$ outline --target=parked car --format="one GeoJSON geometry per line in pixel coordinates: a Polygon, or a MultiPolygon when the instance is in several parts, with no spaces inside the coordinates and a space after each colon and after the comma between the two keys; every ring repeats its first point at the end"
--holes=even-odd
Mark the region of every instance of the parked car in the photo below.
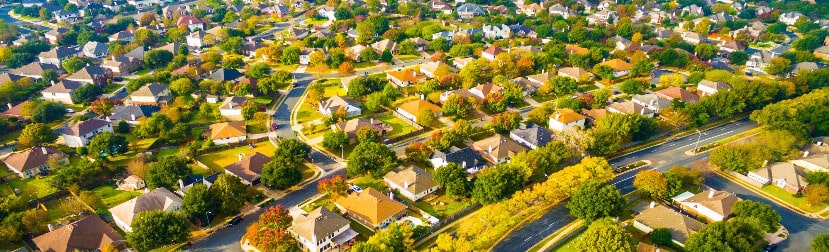
{"type": "Polygon", "coordinates": [[[359,186],[357,185],[353,185],[351,188],[352,191],[358,193],[362,192],[363,189],[359,186]]]}
{"type": "Polygon", "coordinates": [[[243,218],[239,216],[237,216],[233,218],[228,224],[229,227],[233,227],[233,226],[237,225],[243,221],[243,218]]]}
{"type": "Polygon", "coordinates": [[[777,247],[777,244],[772,244],[765,246],[763,250],[764,252],[768,252],[775,251],[777,247]]]}
{"type": "Polygon", "coordinates": [[[68,113],[75,113],[75,110],[71,108],[67,108],[66,111],[68,113]]]}

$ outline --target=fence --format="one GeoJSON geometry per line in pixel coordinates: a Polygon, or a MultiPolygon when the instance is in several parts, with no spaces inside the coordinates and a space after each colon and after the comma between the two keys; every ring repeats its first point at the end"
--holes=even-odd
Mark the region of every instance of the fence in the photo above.
{"type": "Polygon", "coordinates": [[[235,148],[253,143],[257,143],[265,141],[268,141],[268,138],[260,138],[258,139],[247,139],[246,141],[237,143],[233,143],[221,145],[217,145],[209,147],[208,148],[199,150],[194,152],[194,156],[198,156],[207,153],[224,150],[235,148]]]}
{"type": "Polygon", "coordinates": [[[416,241],[428,236],[428,235],[433,233],[439,229],[446,224],[451,222],[457,218],[464,215],[470,211],[478,208],[481,206],[479,203],[475,203],[441,220],[434,224],[425,232],[419,236],[414,239],[416,241]]]}
{"type": "Polygon", "coordinates": [[[28,206],[31,208],[37,207],[39,203],[53,200],[60,197],[63,197],[69,194],[67,190],[60,190],[58,191],[53,193],[30,201],[28,202],[28,206]]]}
{"type": "Polygon", "coordinates": [[[742,180],[759,188],[761,188],[765,185],[759,182],[752,179],[745,175],[732,171],[726,170],[722,170],[725,172],[742,180]]]}

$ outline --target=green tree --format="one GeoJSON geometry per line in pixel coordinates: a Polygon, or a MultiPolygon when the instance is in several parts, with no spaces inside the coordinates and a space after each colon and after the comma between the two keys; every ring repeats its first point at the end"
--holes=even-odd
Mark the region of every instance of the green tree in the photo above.
{"type": "Polygon", "coordinates": [[[733,218],[726,221],[713,222],[709,224],[690,237],[685,244],[686,251],[750,251],[753,246],[762,238],[763,232],[758,228],[751,224],[747,221],[740,218],[733,218]]]}
{"type": "Polygon", "coordinates": [[[721,146],[720,148],[716,148],[711,152],[709,161],[713,164],[718,166],[723,169],[737,172],[745,175],[747,172],[756,168],[760,165],[753,161],[750,157],[751,156],[749,152],[746,148],[737,146],[721,146]]]}
{"type": "Polygon", "coordinates": [[[579,251],[593,252],[608,251],[635,251],[635,245],[633,244],[631,235],[623,228],[616,223],[612,218],[603,218],[597,220],[589,225],[587,229],[574,246],[579,251]]]}
{"type": "Polygon", "coordinates": [[[196,87],[196,85],[188,78],[180,78],[170,83],[170,89],[176,94],[180,96],[186,96],[191,94],[195,91],[196,87]]]}
{"type": "Polygon", "coordinates": [[[276,156],[272,161],[265,164],[262,171],[262,177],[263,183],[274,187],[280,190],[288,188],[297,184],[301,181],[302,173],[299,167],[300,164],[286,157],[276,156]]]}
{"type": "Polygon", "coordinates": [[[467,99],[463,97],[458,94],[453,94],[448,97],[446,101],[443,102],[442,106],[442,110],[445,116],[455,116],[455,118],[462,118],[466,116],[471,111],[472,107],[472,103],[467,99]]]}
{"type": "Polygon", "coordinates": [[[298,164],[303,162],[308,158],[311,151],[311,147],[306,143],[293,138],[283,139],[283,140],[279,142],[275,151],[275,156],[284,157],[293,162],[298,164]]]}
{"type": "Polygon", "coordinates": [[[629,79],[619,84],[619,90],[627,94],[642,94],[645,89],[645,87],[646,83],[635,79],[629,79]]]}
{"type": "Polygon", "coordinates": [[[223,40],[220,42],[219,46],[223,51],[237,54],[241,53],[241,52],[243,48],[243,38],[234,36],[223,40]]]}
{"type": "Polygon", "coordinates": [[[392,53],[387,49],[386,49],[381,53],[380,57],[380,61],[383,62],[389,63],[392,62],[393,58],[392,53]]]}
{"type": "Polygon", "coordinates": [[[299,47],[292,46],[286,48],[282,51],[282,55],[280,57],[280,61],[282,64],[289,65],[294,65],[299,63],[299,55],[300,51],[301,51],[299,47]]]}
{"type": "Polygon", "coordinates": [[[777,231],[780,225],[781,216],[773,209],[772,209],[770,205],[759,202],[748,200],[742,200],[735,203],[733,211],[735,217],[745,219],[755,218],[760,223],[760,227],[764,232],[773,233],[777,231]]]}
{"type": "Polygon", "coordinates": [[[358,249],[354,251],[381,251],[402,252],[411,250],[414,243],[412,225],[400,224],[393,222],[384,229],[380,230],[371,237],[366,242],[362,242],[355,245],[358,249]],[[378,248],[382,248],[379,250],[375,250],[378,248]]]}
{"type": "Polygon", "coordinates": [[[360,52],[360,59],[364,61],[373,61],[379,59],[380,55],[375,51],[372,49],[367,49],[360,52]]]}
{"type": "Polygon", "coordinates": [[[40,146],[40,145],[54,142],[57,138],[57,134],[47,125],[42,123],[33,123],[25,126],[18,138],[17,148],[22,149],[26,149],[31,147],[40,146]]]}
{"type": "Polygon", "coordinates": [[[259,62],[260,63],[255,63],[251,65],[245,73],[245,75],[251,78],[258,79],[256,80],[261,79],[266,77],[271,74],[271,70],[270,68],[267,64],[259,62]]]}
{"type": "Polygon", "coordinates": [[[71,57],[71,58],[64,60],[61,64],[67,72],[71,74],[80,70],[86,66],[87,62],[81,59],[76,56],[71,57]]]}
{"type": "MultiPolygon", "coordinates": [[[[227,174],[221,174],[216,179],[216,180],[209,190],[210,194],[218,201],[220,202],[220,212],[227,214],[237,213],[244,204],[244,196],[246,188],[239,178],[235,176],[227,174]]],[[[263,176],[264,174],[264,168],[263,169],[263,176]]]]}
{"type": "Polygon", "coordinates": [[[825,233],[820,233],[815,236],[811,244],[811,250],[809,251],[816,252],[829,251],[829,234],[825,233]]]}
{"type": "Polygon", "coordinates": [[[357,145],[349,156],[347,163],[347,173],[349,177],[359,176],[366,174],[371,174],[372,176],[379,177],[384,175],[393,168],[397,166],[398,160],[396,154],[385,146],[379,143],[373,142],[364,142],[357,145]]]}
{"type": "Polygon", "coordinates": [[[147,187],[153,189],[163,187],[171,189],[178,185],[177,183],[179,179],[183,178],[191,173],[191,169],[187,165],[187,161],[185,158],[177,156],[168,156],[159,159],[157,162],[150,163],[144,178],[147,187]]]}
{"type": "Polygon", "coordinates": [[[543,93],[549,94],[551,91],[557,95],[568,95],[572,94],[576,92],[578,88],[578,83],[574,79],[567,77],[559,76],[555,76],[551,78],[550,77],[549,82],[545,83],[539,91],[543,93]]]}
{"type": "Polygon", "coordinates": [[[615,79],[614,73],[612,68],[610,66],[604,65],[598,65],[598,64],[593,67],[593,72],[598,76],[604,79],[611,80],[615,79]]]}
{"type": "Polygon", "coordinates": [[[129,148],[129,144],[126,139],[123,135],[116,134],[108,132],[103,132],[94,136],[89,142],[88,147],[89,152],[98,155],[102,156],[120,154],[127,152],[129,148]]]}
{"type": "Polygon", "coordinates": [[[626,202],[617,188],[611,185],[603,185],[597,182],[589,181],[580,186],[572,195],[570,200],[567,204],[567,208],[570,210],[570,214],[589,223],[603,217],[613,217],[617,216],[621,213],[626,202]]]}
{"type": "Polygon", "coordinates": [[[514,166],[509,164],[501,164],[483,174],[478,176],[474,183],[474,188],[472,192],[472,198],[481,203],[486,205],[498,202],[509,197],[522,188],[523,184],[523,177],[521,171],[514,166]]]}
{"type": "Polygon", "coordinates": [[[416,46],[414,42],[410,40],[406,40],[402,42],[400,42],[398,51],[400,55],[401,54],[410,55],[414,55],[418,54],[418,52],[416,46]]]}
{"type": "Polygon", "coordinates": [[[167,213],[163,211],[158,210],[156,211],[148,211],[137,213],[131,226],[133,230],[127,236],[127,242],[142,252],[172,244],[180,243],[186,241],[190,234],[187,220],[179,214],[174,212],[167,213]]]}
{"type": "Polygon", "coordinates": [[[711,26],[711,22],[708,18],[703,18],[702,20],[697,23],[694,27],[693,31],[701,35],[701,36],[705,36],[709,33],[711,26]]]}
{"type": "Polygon", "coordinates": [[[575,154],[575,153],[568,145],[561,141],[553,141],[545,145],[540,146],[533,150],[521,152],[515,155],[510,159],[510,163],[522,168],[524,171],[525,180],[533,176],[548,175],[557,172],[563,168],[564,164],[570,160],[575,154]]]}
{"type": "Polygon", "coordinates": [[[357,130],[356,139],[358,143],[369,142],[379,142],[381,136],[370,127],[369,126],[365,126],[363,127],[362,127],[357,130]]]}
{"type": "Polygon", "coordinates": [[[657,171],[653,170],[645,170],[638,172],[634,180],[633,184],[638,190],[648,195],[653,198],[658,198],[667,196],[668,190],[668,181],[663,174],[657,171]]]}
{"type": "Polygon", "coordinates": [[[719,47],[713,44],[701,43],[702,44],[697,44],[694,49],[694,51],[697,56],[698,57],[703,60],[707,60],[713,58],[719,50],[719,47]]]}
{"type": "Polygon", "coordinates": [[[429,108],[421,108],[418,112],[416,119],[418,124],[423,126],[430,127],[436,124],[438,121],[433,111],[429,108]]]}
{"type": "Polygon", "coordinates": [[[334,150],[338,149],[342,146],[348,145],[349,139],[346,133],[342,131],[338,130],[331,130],[333,131],[328,131],[323,135],[323,139],[322,143],[323,147],[324,147],[330,150],[334,150]]]}
{"type": "Polygon", "coordinates": [[[157,69],[161,68],[166,67],[168,63],[172,61],[173,57],[173,54],[166,50],[154,49],[147,52],[144,56],[144,61],[147,67],[153,69],[157,69]]]}
{"type": "Polygon", "coordinates": [[[49,220],[48,214],[45,210],[37,209],[31,209],[24,212],[21,221],[23,225],[28,232],[33,234],[37,234],[45,232],[47,228],[46,226],[49,220]]]}
{"type": "Polygon", "coordinates": [[[32,112],[31,116],[33,121],[39,123],[46,123],[54,121],[60,119],[65,115],[66,111],[63,105],[50,101],[45,101],[39,103],[32,112]]]}
{"type": "MultiPolygon", "coordinates": [[[[202,218],[207,218],[208,212],[211,212],[217,214],[219,203],[208,190],[207,186],[201,183],[197,183],[190,188],[184,196],[183,199],[181,208],[183,213],[193,219],[202,220],[202,218]]],[[[206,224],[208,220],[204,220],[206,224]]]]}
{"type": "Polygon", "coordinates": [[[87,85],[83,85],[72,92],[71,95],[72,102],[78,104],[84,104],[92,101],[98,98],[103,92],[102,88],[100,86],[92,84],[87,85]]]}
{"type": "Polygon", "coordinates": [[[670,246],[672,243],[672,235],[670,231],[670,229],[664,228],[657,228],[652,231],[649,235],[651,239],[656,245],[661,246],[670,246]]]}
{"type": "Polygon", "coordinates": [[[781,74],[786,73],[791,69],[791,61],[788,59],[781,57],[776,57],[778,58],[773,58],[766,67],[766,69],[765,69],[768,74],[777,75],[781,74]]]}
{"type": "Polygon", "coordinates": [[[472,185],[467,178],[467,173],[463,167],[456,163],[448,163],[447,165],[436,169],[434,175],[434,179],[445,189],[447,194],[458,197],[469,197],[472,190],[472,185]]]}

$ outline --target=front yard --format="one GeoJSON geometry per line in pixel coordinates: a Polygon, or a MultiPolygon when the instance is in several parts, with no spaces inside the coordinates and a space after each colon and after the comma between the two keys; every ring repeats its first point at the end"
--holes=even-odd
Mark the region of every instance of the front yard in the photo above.
{"type": "Polygon", "coordinates": [[[196,157],[196,159],[215,171],[223,169],[226,166],[239,161],[238,154],[252,155],[257,152],[270,157],[274,155],[275,148],[268,141],[265,141],[254,144],[255,148],[251,148],[247,145],[206,154],[196,157]]]}
{"type": "Polygon", "coordinates": [[[109,182],[92,190],[93,194],[100,197],[106,208],[110,208],[129,200],[140,195],[140,192],[131,192],[129,191],[117,190],[115,185],[113,182],[109,182]]]}
{"type": "Polygon", "coordinates": [[[397,117],[392,114],[388,114],[377,119],[391,126],[392,128],[391,132],[386,132],[385,136],[389,138],[393,138],[399,136],[413,132],[416,129],[401,119],[397,117]]]}
{"type": "Polygon", "coordinates": [[[768,185],[761,188],[762,191],[766,192],[779,199],[789,203],[795,206],[804,211],[812,213],[818,212],[826,207],[826,204],[813,205],[809,205],[805,198],[802,196],[796,196],[776,186],[772,185],[768,185]]]}

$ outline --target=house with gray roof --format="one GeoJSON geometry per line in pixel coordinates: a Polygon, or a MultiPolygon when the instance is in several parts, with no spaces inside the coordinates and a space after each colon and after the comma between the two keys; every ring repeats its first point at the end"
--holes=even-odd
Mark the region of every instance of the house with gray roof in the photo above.
{"type": "Polygon", "coordinates": [[[41,91],[44,99],[47,100],[63,104],[74,104],[71,98],[72,93],[77,89],[84,85],[90,84],[86,82],[73,81],[65,79],[55,83],[41,91]]]}
{"type": "Polygon", "coordinates": [[[222,82],[223,81],[237,81],[243,77],[245,76],[237,70],[235,69],[224,68],[220,68],[210,73],[211,74],[207,77],[209,78],[218,81],[222,82]]]}
{"type": "Polygon", "coordinates": [[[130,124],[135,125],[139,124],[139,119],[141,118],[150,117],[154,113],[159,111],[159,107],[150,105],[117,105],[113,107],[112,113],[109,117],[110,121],[118,122],[122,120],[130,124]]]}
{"type": "Polygon", "coordinates": [[[440,185],[433,179],[431,174],[414,165],[406,167],[399,167],[396,169],[388,172],[383,178],[384,182],[388,185],[391,190],[396,190],[403,196],[413,201],[417,201],[422,198],[436,191],[440,188],[440,185]]]}
{"type": "Polygon", "coordinates": [[[99,59],[100,58],[105,58],[109,53],[109,49],[107,45],[106,44],[95,41],[89,41],[83,48],[83,55],[89,58],[99,59]]]}
{"type": "Polygon", "coordinates": [[[83,54],[82,50],[78,47],[68,47],[58,46],[46,52],[41,52],[38,56],[38,62],[45,64],[50,64],[60,66],[63,61],[70,58],[74,56],[82,56],[83,54]]]}
{"type": "Polygon", "coordinates": [[[87,145],[92,138],[98,134],[105,132],[113,133],[112,125],[109,121],[94,118],[84,121],[79,121],[62,129],[61,134],[64,139],[66,146],[74,148],[87,146],[87,145]]]}
{"type": "Polygon", "coordinates": [[[355,240],[359,233],[351,229],[349,220],[331,211],[324,207],[320,207],[305,214],[301,214],[294,217],[292,224],[287,230],[296,237],[301,249],[309,251],[331,251],[355,240]]]}
{"type": "Polygon", "coordinates": [[[486,11],[478,5],[470,3],[464,3],[464,4],[457,7],[456,11],[461,18],[471,18],[475,16],[479,16],[486,15],[486,11]]]}
{"type": "Polygon", "coordinates": [[[75,81],[84,82],[102,86],[106,84],[108,79],[111,79],[113,75],[111,70],[97,65],[88,65],[80,70],[66,77],[65,79],[75,81]]]}
{"type": "Polygon", "coordinates": [[[534,124],[530,124],[526,126],[527,127],[511,130],[510,133],[510,138],[521,144],[533,149],[543,146],[547,144],[553,140],[553,136],[550,131],[544,128],[534,124]]]}
{"type": "Polygon", "coordinates": [[[319,111],[325,116],[330,116],[335,113],[341,108],[345,110],[347,114],[347,117],[351,117],[358,116],[362,113],[362,106],[360,103],[353,100],[336,95],[320,103],[319,107],[319,111]]]}
{"type": "Polygon", "coordinates": [[[166,212],[171,212],[180,210],[183,202],[179,196],[162,187],[161,187],[132,199],[114,207],[109,209],[115,224],[125,232],[132,232],[131,224],[138,213],[149,211],[154,211],[158,210],[166,212]]]}
{"type": "Polygon", "coordinates": [[[157,106],[165,103],[169,101],[171,97],[171,91],[168,85],[161,84],[155,83],[151,83],[141,87],[135,91],[131,93],[127,102],[126,103],[130,105],[148,105],[157,106]]]}
{"type": "Polygon", "coordinates": [[[663,109],[672,105],[672,101],[661,97],[651,93],[647,93],[649,94],[635,95],[630,99],[635,103],[639,105],[643,106],[655,112],[657,112],[662,109],[663,109]]]}
{"type": "Polygon", "coordinates": [[[241,120],[242,118],[241,114],[242,106],[247,102],[247,98],[243,97],[236,96],[226,97],[226,98],[219,108],[220,110],[220,115],[221,115],[229,120],[241,120]]]}
{"type": "Polygon", "coordinates": [[[645,209],[641,213],[634,217],[633,226],[638,229],[646,233],[649,233],[658,228],[665,228],[669,230],[671,234],[671,238],[673,243],[679,246],[684,247],[688,239],[695,233],[702,229],[706,225],[701,222],[691,217],[660,204],[651,203],[650,207],[645,209]]]}
{"type": "Polygon", "coordinates": [[[699,82],[697,86],[697,90],[700,96],[709,96],[714,94],[722,90],[730,90],[731,86],[725,82],[719,81],[715,82],[704,79],[699,82]]]}
{"type": "Polygon", "coordinates": [[[435,169],[445,166],[449,163],[455,163],[460,165],[470,173],[475,173],[487,166],[487,162],[476,152],[469,147],[461,149],[453,146],[445,151],[436,150],[429,156],[430,162],[435,169]]]}

